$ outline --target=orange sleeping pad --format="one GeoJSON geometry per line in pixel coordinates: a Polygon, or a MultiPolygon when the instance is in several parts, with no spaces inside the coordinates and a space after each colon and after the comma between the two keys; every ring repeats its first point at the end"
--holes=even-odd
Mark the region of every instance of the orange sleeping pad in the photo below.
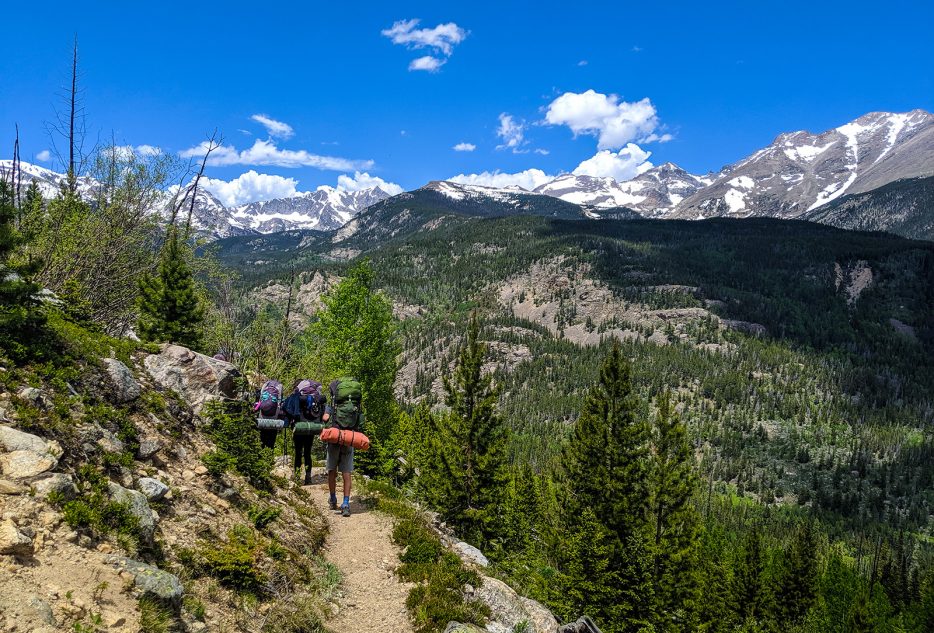
{"type": "Polygon", "coordinates": [[[365,451],[369,449],[370,445],[370,439],[359,431],[347,430],[342,430],[335,427],[331,427],[323,430],[320,436],[321,440],[326,443],[343,445],[344,446],[352,446],[353,448],[365,451]]]}

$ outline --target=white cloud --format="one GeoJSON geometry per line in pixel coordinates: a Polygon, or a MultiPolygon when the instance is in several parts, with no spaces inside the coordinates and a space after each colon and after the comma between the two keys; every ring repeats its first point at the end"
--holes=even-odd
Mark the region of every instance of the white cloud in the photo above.
{"type": "MultiPolygon", "coordinates": [[[[403,188],[396,183],[388,182],[383,179],[369,174],[356,171],[353,177],[343,174],[338,177],[337,191],[359,191],[376,187],[391,195],[396,195],[403,192],[403,188]]],[[[318,190],[327,189],[335,189],[326,185],[318,186],[318,190]]]]}
{"type": "Polygon", "coordinates": [[[135,147],[135,152],[141,156],[148,157],[158,156],[162,154],[161,148],[154,146],[146,144],[142,144],[135,147]]]}
{"type": "Polygon", "coordinates": [[[580,60],[577,65],[581,67],[589,65],[588,64],[588,60],[580,60]]]}
{"type": "Polygon", "coordinates": [[[230,181],[205,177],[201,179],[200,185],[210,192],[227,207],[237,206],[256,201],[261,201],[279,198],[293,197],[301,194],[296,190],[297,180],[276,175],[258,173],[253,169],[230,181]]]}
{"type": "Polygon", "coordinates": [[[454,23],[439,24],[433,28],[414,28],[420,23],[419,19],[396,21],[391,28],[382,30],[382,35],[391,39],[394,44],[404,45],[411,49],[433,48],[448,57],[452,54],[454,46],[463,41],[467,35],[466,31],[454,23]]]}
{"type": "MultiPolygon", "coordinates": [[[[304,150],[288,150],[278,148],[273,141],[257,139],[251,148],[240,150],[228,145],[222,145],[213,151],[209,158],[208,165],[215,166],[242,165],[293,167],[313,167],[326,170],[347,171],[373,168],[373,160],[356,160],[315,154],[304,150]]],[[[205,141],[198,145],[180,152],[179,155],[184,158],[203,158],[209,143],[205,141]]]]}
{"type": "Polygon", "coordinates": [[[629,143],[617,152],[606,150],[599,151],[592,157],[582,162],[572,171],[576,175],[584,175],[600,177],[611,177],[620,182],[626,181],[647,170],[654,166],[646,160],[651,156],[651,152],[646,151],[633,143],[629,143]]]}
{"type": "Polygon", "coordinates": [[[46,149],[41,151],[36,154],[35,158],[40,161],[45,162],[49,161],[51,157],[51,151],[46,149]]]}
{"type": "Polygon", "coordinates": [[[517,186],[530,191],[540,185],[553,180],[555,176],[550,176],[541,170],[535,168],[516,173],[505,173],[497,171],[491,172],[487,171],[477,174],[461,174],[448,179],[452,182],[501,188],[512,186],[517,186]]]}
{"type": "MultiPolygon", "coordinates": [[[[654,106],[648,98],[635,102],[620,101],[618,96],[598,93],[591,89],[583,93],[565,93],[554,100],[547,108],[545,118],[546,122],[553,125],[567,125],[576,136],[580,134],[589,134],[598,137],[598,149],[614,149],[622,147],[631,141],[648,142],[659,125],[659,121],[654,106]]],[[[658,140],[662,137],[655,136],[653,140],[658,140]]]]}
{"type": "Polygon", "coordinates": [[[441,66],[445,64],[447,60],[432,56],[429,55],[417,58],[411,61],[408,67],[410,71],[418,71],[437,72],[441,66]]]}
{"type": "Polygon", "coordinates": [[[289,124],[276,120],[264,114],[254,114],[249,118],[259,123],[265,127],[270,137],[276,138],[287,139],[294,135],[294,130],[289,124]]]}
{"type": "Polygon", "coordinates": [[[504,112],[499,115],[499,126],[497,130],[497,136],[503,140],[503,144],[499,145],[496,149],[510,149],[515,153],[521,153],[521,148],[525,143],[524,134],[525,126],[524,122],[518,121],[510,114],[504,112]]]}
{"type": "Polygon", "coordinates": [[[476,149],[476,145],[466,142],[461,142],[455,145],[454,145],[452,149],[459,152],[472,152],[476,149]]]}

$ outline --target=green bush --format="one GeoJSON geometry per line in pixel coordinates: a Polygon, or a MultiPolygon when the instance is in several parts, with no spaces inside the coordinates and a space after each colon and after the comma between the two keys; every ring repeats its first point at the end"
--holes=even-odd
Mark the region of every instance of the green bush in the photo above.
{"type": "MultiPolygon", "coordinates": [[[[273,457],[270,451],[262,447],[252,414],[248,404],[241,402],[215,402],[207,404],[202,414],[208,422],[207,426],[209,434],[217,447],[217,452],[229,459],[228,465],[232,466],[236,472],[246,477],[253,486],[266,491],[272,486],[269,474],[273,464],[273,457]]],[[[219,459],[214,466],[220,467],[219,459]]]]}
{"type": "Polygon", "coordinates": [[[281,513],[281,508],[269,506],[265,507],[258,505],[251,505],[247,511],[247,515],[257,529],[262,530],[278,517],[281,513]]]}
{"type": "Polygon", "coordinates": [[[179,552],[179,560],[197,576],[209,576],[217,580],[223,585],[233,590],[257,596],[263,594],[266,577],[257,564],[262,551],[261,546],[252,528],[245,525],[237,525],[228,532],[228,542],[217,545],[205,545],[197,550],[185,550],[179,552]]]}
{"type": "Polygon", "coordinates": [[[107,478],[91,465],[86,464],[79,468],[77,475],[77,484],[79,491],[79,497],[67,502],[59,495],[50,495],[49,501],[60,506],[66,523],[74,529],[89,529],[100,535],[115,533],[130,536],[137,540],[139,536],[139,519],[131,513],[128,504],[116,502],[110,499],[107,478]]]}

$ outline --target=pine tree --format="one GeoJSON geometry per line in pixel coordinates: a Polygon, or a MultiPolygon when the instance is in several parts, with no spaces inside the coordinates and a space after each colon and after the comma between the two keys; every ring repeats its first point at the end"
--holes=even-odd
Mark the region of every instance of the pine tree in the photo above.
{"type": "Polygon", "coordinates": [[[6,181],[0,180],[0,347],[15,359],[20,360],[28,356],[30,352],[29,342],[42,331],[44,319],[39,310],[39,303],[36,298],[39,288],[28,279],[36,272],[37,265],[16,262],[17,249],[23,244],[23,239],[15,226],[17,211],[12,188],[6,181]]]}
{"type": "Polygon", "coordinates": [[[187,261],[188,247],[179,239],[178,230],[171,226],[162,251],[157,275],[145,275],[141,278],[139,286],[140,295],[138,300],[139,314],[138,328],[140,337],[147,341],[170,342],[196,349],[200,345],[204,312],[199,298],[194,277],[187,261]]]}
{"type": "Polygon", "coordinates": [[[483,546],[499,534],[503,527],[499,521],[502,502],[507,493],[508,475],[506,468],[506,428],[496,409],[498,391],[493,385],[491,376],[482,372],[487,347],[479,340],[480,326],[475,313],[469,323],[466,342],[461,349],[453,376],[443,376],[448,413],[440,417],[438,439],[442,443],[439,464],[440,474],[436,496],[442,516],[464,536],[483,546]]]}
{"type": "Polygon", "coordinates": [[[800,622],[816,600],[817,568],[817,557],[818,553],[817,532],[814,520],[808,520],[797,528],[791,546],[785,556],[784,565],[779,576],[776,595],[778,612],[783,622],[790,624],[800,622]]]}
{"type": "Polygon", "coordinates": [[[693,630],[692,620],[698,585],[697,562],[697,533],[698,517],[692,499],[696,486],[693,454],[687,438],[685,425],[672,410],[667,391],[659,400],[654,435],[654,447],[652,475],[652,510],[654,525],[653,564],[653,576],[656,605],[656,628],[660,631],[674,631],[693,630]]]}
{"type": "Polygon", "coordinates": [[[385,295],[375,289],[373,269],[369,261],[365,259],[353,266],[342,280],[321,298],[324,306],[308,329],[308,336],[315,345],[319,346],[321,358],[331,378],[347,375],[355,377],[363,385],[362,405],[365,416],[365,430],[373,444],[373,450],[358,455],[361,467],[367,472],[388,472],[394,460],[394,449],[389,441],[395,428],[398,415],[393,389],[400,346],[395,334],[396,328],[391,304],[385,295]]]}
{"type": "Polygon", "coordinates": [[[764,573],[765,567],[762,548],[761,535],[757,526],[753,526],[747,534],[745,543],[739,559],[735,565],[732,587],[734,611],[741,622],[752,621],[757,622],[762,620],[766,613],[768,602],[764,573]]]}
{"type": "Polygon", "coordinates": [[[612,598],[600,608],[614,617],[599,623],[606,631],[636,631],[651,624],[653,603],[649,482],[649,427],[637,417],[637,403],[632,391],[631,371],[617,344],[602,365],[598,384],[593,388],[577,421],[564,458],[568,493],[566,524],[572,527],[586,510],[591,510],[613,540],[611,567],[614,577],[612,598]]]}

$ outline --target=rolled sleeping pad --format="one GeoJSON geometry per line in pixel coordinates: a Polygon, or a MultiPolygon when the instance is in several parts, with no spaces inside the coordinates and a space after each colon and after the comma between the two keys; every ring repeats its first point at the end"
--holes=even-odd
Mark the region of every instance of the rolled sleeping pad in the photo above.
{"type": "Polygon", "coordinates": [[[293,428],[293,434],[301,436],[308,435],[318,435],[325,427],[325,425],[321,423],[306,421],[303,420],[296,423],[293,428]]]}
{"type": "Polygon", "coordinates": [[[261,417],[257,419],[256,427],[260,429],[280,429],[284,428],[285,424],[285,420],[276,418],[263,418],[261,417]]]}
{"type": "Polygon", "coordinates": [[[335,427],[331,427],[323,430],[320,437],[323,442],[345,446],[351,446],[356,449],[364,451],[368,450],[370,446],[370,441],[368,437],[359,431],[339,429],[335,427]]]}

